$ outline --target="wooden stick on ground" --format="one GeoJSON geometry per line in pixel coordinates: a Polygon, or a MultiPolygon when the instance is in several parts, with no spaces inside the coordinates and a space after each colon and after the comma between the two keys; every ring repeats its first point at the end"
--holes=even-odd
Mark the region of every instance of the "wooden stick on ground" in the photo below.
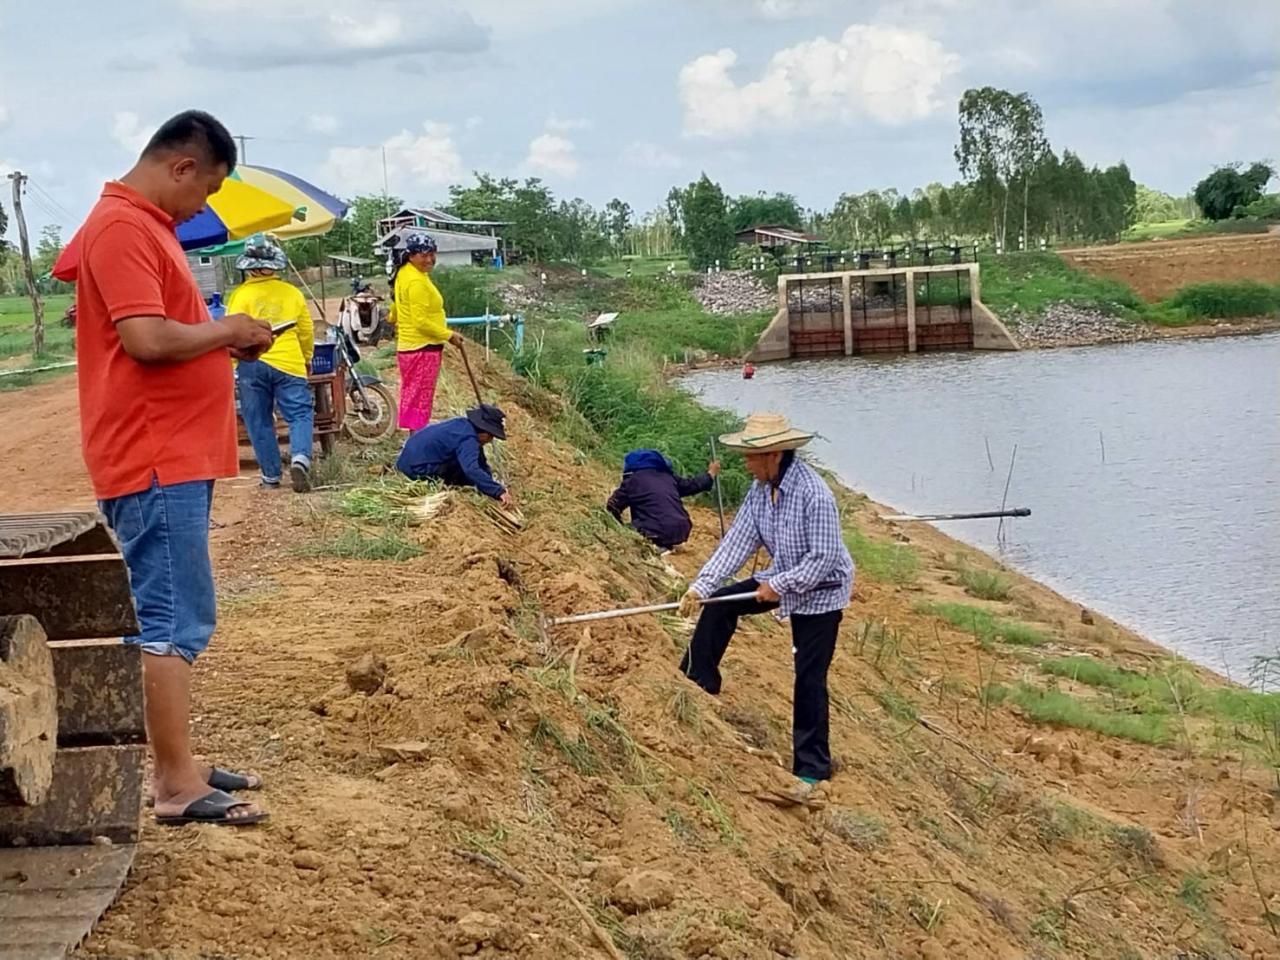
{"type": "Polygon", "coordinates": [[[450,852],[463,859],[487,867],[521,887],[527,885],[527,879],[520,873],[513,868],[498,860],[478,852],[467,850],[463,848],[453,848],[450,852]]]}
{"type": "Polygon", "coordinates": [[[589,626],[584,626],[582,636],[573,651],[568,664],[568,675],[570,688],[576,689],[576,671],[580,656],[584,647],[591,641],[591,632],[589,626]]]}
{"type": "Polygon", "coordinates": [[[541,875],[568,899],[588,926],[596,940],[612,960],[626,960],[607,931],[599,925],[582,904],[568,888],[542,869],[535,867],[541,875]]]}
{"type": "Polygon", "coordinates": [[[918,718],[919,724],[945,740],[959,746],[990,769],[996,772],[1004,772],[990,760],[982,755],[978,750],[963,740],[922,716],[918,718]]]}

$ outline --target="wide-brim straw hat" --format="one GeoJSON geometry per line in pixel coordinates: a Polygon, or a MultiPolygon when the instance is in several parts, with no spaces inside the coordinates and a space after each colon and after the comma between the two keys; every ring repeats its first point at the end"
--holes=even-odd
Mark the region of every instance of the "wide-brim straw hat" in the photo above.
{"type": "Polygon", "coordinates": [[[791,427],[784,414],[766,412],[749,414],[743,430],[721,436],[719,440],[724,447],[742,453],[763,453],[798,449],[814,438],[815,434],[791,427]]]}

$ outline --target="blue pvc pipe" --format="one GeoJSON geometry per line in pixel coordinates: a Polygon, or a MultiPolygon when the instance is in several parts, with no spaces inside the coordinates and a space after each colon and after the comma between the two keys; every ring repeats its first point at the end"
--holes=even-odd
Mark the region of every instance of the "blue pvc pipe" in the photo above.
{"type": "Polygon", "coordinates": [[[497,315],[491,314],[467,317],[453,317],[447,318],[447,325],[452,326],[471,326],[491,324],[501,321],[503,317],[510,317],[510,322],[515,328],[514,351],[518,354],[522,352],[524,336],[524,329],[525,323],[521,313],[497,315]]]}

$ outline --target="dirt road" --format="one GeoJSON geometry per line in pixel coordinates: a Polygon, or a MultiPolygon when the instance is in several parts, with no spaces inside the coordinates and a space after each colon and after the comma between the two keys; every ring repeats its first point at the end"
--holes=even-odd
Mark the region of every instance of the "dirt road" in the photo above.
{"type": "Polygon", "coordinates": [[[74,374],[58,378],[42,385],[0,393],[0,422],[3,426],[3,474],[0,478],[0,511],[8,513],[69,507],[93,508],[93,494],[81,455],[76,385],[74,374]]]}

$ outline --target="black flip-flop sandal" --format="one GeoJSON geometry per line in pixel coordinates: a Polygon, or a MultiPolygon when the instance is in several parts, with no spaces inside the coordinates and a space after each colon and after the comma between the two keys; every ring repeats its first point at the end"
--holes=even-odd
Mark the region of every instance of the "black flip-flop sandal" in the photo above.
{"type": "Polygon", "coordinates": [[[166,826],[181,826],[191,823],[207,823],[222,826],[247,826],[262,822],[268,818],[268,814],[262,812],[248,816],[234,817],[229,816],[229,811],[236,807],[249,806],[250,802],[242,800],[218,790],[215,790],[189,804],[180,815],[162,816],[158,815],[154,818],[158,824],[166,826]]]}
{"type": "Polygon", "coordinates": [[[211,788],[225,792],[261,790],[263,785],[262,779],[255,775],[248,775],[219,768],[213,766],[206,782],[211,788]]]}

